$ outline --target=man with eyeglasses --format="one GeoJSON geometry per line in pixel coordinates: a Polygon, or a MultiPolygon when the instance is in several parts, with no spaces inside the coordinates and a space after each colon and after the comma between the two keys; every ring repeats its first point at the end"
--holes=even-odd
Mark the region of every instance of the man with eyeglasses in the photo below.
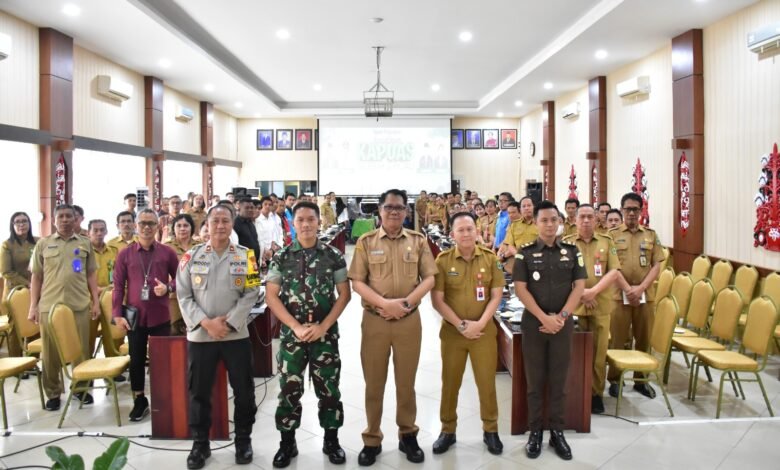
{"type": "Polygon", "coordinates": [[[504,192],[499,195],[498,204],[500,211],[496,220],[494,237],[493,248],[497,250],[500,248],[506,236],[507,229],[510,223],[509,216],[507,210],[509,203],[514,200],[510,192],[504,192]]]}
{"type": "Polygon", "coordinates": [[[137,238],[135,234],[135,213],[127,211],[123,211],[118,214],[116,219],[117,223],[117,228],[119,232],[118,236],[113,238],[107,242],[108,245],[113,247],[118,252],[120,252],[137,241],[137,238]]]}
{"type": "Polygon", "coordinates": [[[169,294],[175,291],[175,282],[178,260],[176,253],[173,249],[156,241],[158,218],[154,210],[147,208],[139,212],[137,225],[138,242],[117,255],[113,279],[112,315],[116,324],[127,331],[129,340],[130,370],[131,389],[134,397],[134,405],[129,416],[130,421],[141,421],[149,412],[149,403],[144,394],[145,384],[145,367],[148,338],[152,336],[169,336],[170,329],[169,294]],[[123,304],[138,309],[134,325],[130,325],[123,315],[123,304]]]}
{"type": "MultiPolygon", "coordinates": [[[[632,344],[637,351],[647,351],[654,321],[655,303],[655,290],[654,283],[660,272],[660,264],[665,258],[660,241],[655,231],[638,223],[643,205],[642,197],[635,193],[626,193],[621,200],[621,207],[624,223],[608,233],[614,240],[621,268],[618,284],[623,291],[623,297],[611,320],[611,349],[632,349],[632,344]]],[[[645,378],[644,373],[634,372],[634,390],[651,399],[655,397],[655,391],[648,383],[636,382],[645,378]]],[[[619,390],[619,371],[610,368],[608,378],[610,382],[609,392],[610,396],[617,397],[619,390]]]]}
{"type": "Polygon", "coordinates": [[[158,229],[156,235],[157,241],[164,242],[174,237],[174,230],[171,221],[181,213],[182,209],[182,201],[179,195],[174,195],[169,198],[167,207],[169,212],[159,218],[158,229]]]}
{"type": "Polygon", "coordinates": [[[389,359],[392,351],[395,376],[399,448],[410,462],[419,463],[424,462],[424,454],[417,441],[418,427],[415,423],[417,411],[414,385],[420,353],[422,335],[421,322],[418,307],[423,297],[432,289],[437,269],[425,236],[418,232],[404,229],[402,225],[407,211],[407,195],[403,190],[391,189],[382,194],[379,201],[382,224],[380,228],[363,235],[357,242],[348,275],[353,282],[353,290],[361,296],[363,308],[361,358],[366,386],[365,403],[367,426],[363,433],[364,447],[359,455],[358,463],[363,466],[372,466],[381,450],[383,435],[380,428],[384,395],[389,359]]]}
{"type": "MultiPolygon", "coordinates": [[[[55,233],[38,241],[34,249],[31,261],[32,267],[32,277],[30,287],[31,301],[27,318],[34,323],[44,325],[41,329],[43,344],[41,358],[43,365],[43,387],[48,399],[45,405],[46,410],[55,411],[60,408],[60,394],[65,391],[61,379],[61,364],[54,340],[47,327],[49,311],[54,305],[61,303],[69,307],[73,312],[81,343],[83,360],[92,356],[89,347],[89,318],[96,319],[100,313],[95,257],[89,239],[75,233],[76,213],[72,205],[63,204],[56,207],[54,213],[55,233]]],[[[92,395],[81,391],[75,396],[85,404],[93,403],[92,395]]]]}

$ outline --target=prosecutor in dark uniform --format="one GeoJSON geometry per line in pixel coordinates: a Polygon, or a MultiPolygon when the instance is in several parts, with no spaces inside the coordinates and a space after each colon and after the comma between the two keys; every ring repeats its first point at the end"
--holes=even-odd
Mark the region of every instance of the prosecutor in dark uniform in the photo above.
{"type": "Polygon", "coordinates": [[[521,247],[515,258],[513,273],[516,294],[525,307],[522,318],[524,368],[527,382],[527,396],[530,436],[525,448],[528,458],[535,458],[540,455],[543,436],[542,426],[545,383],[548,387],[550,444],[562,459],[569,461],[572,457],[571,450],[563,436],[565,403],[565,388],[570,358],[573,324],[570,313],[579,305],[587,276],[583,258],[575,245],[561,241],[555,237],[559,222],[559,212],[554,203],[544,200],[534,208],[534,220],[539,233],[538,239],[521,247]]]}

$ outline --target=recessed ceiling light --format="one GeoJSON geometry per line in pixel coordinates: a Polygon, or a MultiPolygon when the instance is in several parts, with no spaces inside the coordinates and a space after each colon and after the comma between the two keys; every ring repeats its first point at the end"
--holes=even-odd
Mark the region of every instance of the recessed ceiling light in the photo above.
{"type": "Polygon", "coordinates": [[[313,89],[316,91],[321,91],[322,89],[322,85],[318,83],[316,83],[313,85],[313,89]]]}
{"type": "Polygon", "coordinates": [[[373,18],[369,18],[369,21],[373,23],[380,23],[384,21],[384,19],[380,17],[371,17],[373,18]]]}
{"type": "Polygon", "coordinates": [[[495,115],[499,118],[500,118],[504,117],[504,113],[503,112],[499,112],[495,115]]]}
{"type": "Polygon", "coordinates": [[[553,84],[550,82],[545,82],[543,85],[544,89],[549,90],[553,88],[553,84]]]}
{"type": "Polygon", "coordinates": [[[521,107],[523,104],[523,102],[519,100],[518,100],[514,102],[514,105],[517,107],[521,107]]]}
{"type": "Polygon", "coordinates": [[[162,68],[168,68],[172,65],[170,60],[166,58],[162,58],[158,61],[158,65],[162,68]]]}
{"type": "Polygon", "coordinates": [[[437,83],[435,83],[431,85],[431,90],[435,92],[438,92],[440,89],[440,85],[437,83]]]}
{"type": "Polygon", "coordinates": [[[234,105],[236,108],[241,108],[243,107],[243,103],[241,102],[235,102],[234,105]]]}
{"type": "Polygon", "coordinates": [[[279,39],[285,40],[290,38],[290,32],[286,29],[282,28],[282,29],[277,30],[276,35],[279,39]]]}
{"type": "Polygon", "coordinates": [[[62,8],[62,13],[68,16],[74,17],[79,16],[81,12],[81,8],[78,6],[74,4],[68,3],[69,4],[65,4],[62,8]]]}
{"type": "Polygon", "coordinates": [[[605,59],[608,55],[608,53],[607,51],[603,49],[600,49],[594,52],[596,53],[594,54],[595,58],[601,60],[605,59]]]}
{"type": "Polygon", "coordinates": [[[208,83],[204,85],[204,90],[210,92],[215,90],[215,86],[213,84],[209,83],[208,83]]]}
{"type": "Polygon", "coordinates": [[[471,32],[467,31],[464,31],[459,34],[459,37],[460,41],[464,42],[468,42],[472,40],[473,36],[471,32]]]}

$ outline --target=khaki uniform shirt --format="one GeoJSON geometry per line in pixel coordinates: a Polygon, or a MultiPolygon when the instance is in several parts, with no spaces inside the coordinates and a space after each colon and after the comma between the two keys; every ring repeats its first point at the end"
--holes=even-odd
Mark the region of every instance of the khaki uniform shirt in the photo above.
{"type": "Polygon", "coordinates": [[[106,244],[114,248],[118,253],[132,244],[138,241],[137,235],[134,235],[130,241],[125,241],[120,235],[108,241],[106,244]]]}
{"type": "MultiPolygon", "coordinates": [[[[196,209],[192,208],[187,212],[192,218],[194,222],[195,226],[194,233],[198,234],[202,225],[206,218],[207,212],[203,209],[196,209]]],[[[168,235],[173,236],[172,232],[168,235]]]]}
{"type": "Polygon", "coordinates": [[[427,199],[418,199],[415,203],[415,211],[418,217],[421,221],[422,224],[427,214],[428,203],[427,199]]]}
{"type": "Polygon", "coordinates": [[[429,203],[427,206],[427,221],[429,224],[438,223],[443,224],[446,228],[447,221],[446,208],[444,205],[440,205],[436,203],[429,203]]]}
{"type": "MultiPolygon", "coordinates": [[[[662,262],[665,258],[660,241],[655,231],[649,228],[640,225],[635,232],[631,232],[625,224],[622,224],[609,232],[614,242],[620,262],[622,274],[630,285],[637,285],[641,283],[656,262],[662,262]]],[[[646,301],[651,303],[655,298],[655,287],[652,282],[645,293],[646,301]]]]}
{"type": "Polygon", "coordinates": [[[607,226],[597,222],[597,223],[594,229],[595,232],[602,235],[609,235],[610,230],[607,226]]]}
{"type": "Polygon", "coordinates": [[[40,312],[46,313],[57,303],[63,303],[69,307],[75,312],[88,310],[91,299],[87,278],[87,274],[95,271],[97,267],[93,250],[89,240],[79,235],[74,234],[68,239],[62,238],[58,233],[38,240],[32,258],[32,273],[42,276],[43,281],[38,306],[40,312]]]}
{"type": "Polygon", "coordinates": [[[4,280],[4,285],[3,300],[7,295],[14,287],[21,286],[29,287],[31,276],[29,269],[30,259],[32,255],[35,244],[23,239],[21,244],[14,241],[5,240],[0,247],[0,271],[4,280]]]}
{"type": "Polygon", "coordinates": [[[116,259],[118,252],[115,247],[105,244],[101,250],[92,245],[97,268],[97,285],[102,288],[113,284],[113,272],[116,259]]]}
{"type": "MultiPolygon", "coordinates": [[[[594,232],[593,238],[587,243],[577,234],[563,238],[565,242],[575,244],[582,256],[588,276],[585,283],[585,288],[592,288],[610,271],[620,268],[620,263],[614,243],[611,238],[594,232]]],[[[597,295],[598,308],[591,310],[586,308],[581,304],[574,313],[581,316],[596,315],[608,315],[615,306],[617,290],[614,284],[597,295]]]]}
{"type": "Polygon", "coordinates": [[[576,223],[572,222],[571,223],[568,219],[564,221],[564,231],[562,235],[563,239],[569,236],[576,236],[578,232],[577,233],[577,228],[576,223]]]}
{"type": "MultiPolygon", "coordinates": [[[[181,259],[183,255],[187,252],[175,238],[171,238],[173,239],[166,240],[163,244],[170,247],[175,251],[178,258],[181,259]]],[[[191,249],[201,244],[193,239],[191,240],[190,249],[191,249]]]]}
{"type": "Polygon", "coordinates": [[[524,245],[530,243],[536,240],[538,236],[538,230],[533,221],[529,222],[525,222],[523,218],[510,223],[507,229],[506,236],[502,243],[519,248],[524,245]]]}
{"type": "MultiPolygon", "coordinates": [[[[398,237],[390,238],[382,227],[362,235],[357,242],[348,274],[350,279],[363,282],[384,298],[403,298],[413,291],[422,279],[435,275],[437,271],[434,259],[425,236],[419,232],[403,229],[398,237]]],[[[365,311],[373,312],[375,307],[363,300],[362,304],[365,311]]]]}
{"type": "Polygon", "coordinates": [[[321,224],[322,228],[327,228],[333,225],[335,225],[337,220],[336,215],[330,203],[326,201],[320,207],[321,224]]]}
{"type": "MultiPolygon", "coordinates": [[[[477,245],[471,260],[465,260],[457,246],[442,252],[436,259],[437,272],[435,276],[435,285],[434,290],[444,292],[444,301],[461,319],[477,321],[483,314],[486,306],[491,299],[491,288],[504,288],[505,282],[504,275],[497,257],[490,249],[477,245]],[[476,291],[479,286],[484,287],[484,297],[478,300],[476,291]]],[[[457,329],[447,321],[442,322],[454,331],[457,329]]],[[[490,320],[489,325],[494,324],[490,320]]]]}

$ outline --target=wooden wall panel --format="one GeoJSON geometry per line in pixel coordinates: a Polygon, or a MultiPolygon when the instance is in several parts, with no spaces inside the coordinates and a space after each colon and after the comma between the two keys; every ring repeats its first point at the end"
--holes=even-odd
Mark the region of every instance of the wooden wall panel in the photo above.
{"type": "Polygon", "coordinates": [[[556,109],[554,101],[547,101],[542,104],[542,108],[543,134],[542,138],[543,142],[543,150],[542,148],[543,158],[542,165],[547,167],[542,171],[547,173],[545,178],[548,181],[545,188],[547,200],[556,201],[555,185],[556,177],[564,172],[562,171],[556,172],[556,165],[555,158],[556,154],[555,129],[555,111],[556,109]]]}

